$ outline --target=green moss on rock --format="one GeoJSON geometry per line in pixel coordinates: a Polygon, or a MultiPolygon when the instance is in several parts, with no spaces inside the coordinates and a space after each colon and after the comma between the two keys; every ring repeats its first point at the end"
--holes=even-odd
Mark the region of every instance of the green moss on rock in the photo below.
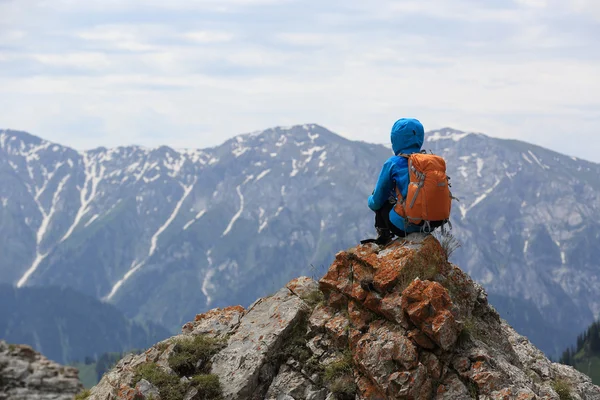
{"type": "Polygon", "coordinates": [[[83,400],[87,399],[90,395],[91,394],[90,390],[85,390],[79,393],[75,396],[74,400],[83,400]]]}
{"type": "Polygon", "coordinates": [[[557,379],[552,383],[552,387],[554,390],[559,396],[560,400],[572,400],[573,398],[571,394],[571,388],[569,384],[563,380],[559,379],[557,379]]]}
{"type": "Polygon", "coordinates": [[[223,341],[202,335],[181,339],[176,342],[173,353],[169,359],[169,366],[177,373],[182,376],[191,376],[200,373],[208,373],[211,367],[210,362],[211,358],[222,349],[224,345],[223,341]]]}
{"type": "Polygon", "coordinates": [[[155,364],[141,364],[136,368],[133,382],[133,386],[143,379],[147,380],[159,390],[162,400],[181,400],[185,395],[189,385],[181,382],[180,377],[169,373],[155,364]]]}
{"type": "Polygon", "coordinates": [[[218,376],[211,374],[201,374],[193,377],[190,384],[198,390],[198,393],[195,397],[195,399],[202,400],[215,400],[222,399],[222,388],[220,384],[218,376]]]}
{"type": "Polygon", "coordinates": [[[356,393],[357,389],[354,379],[353,372],[352,355],[348,350],[337,360],[326,366],[324,372],[324,380],[330,391],[342,399],[349,398],[353,399],[356,393]]]}

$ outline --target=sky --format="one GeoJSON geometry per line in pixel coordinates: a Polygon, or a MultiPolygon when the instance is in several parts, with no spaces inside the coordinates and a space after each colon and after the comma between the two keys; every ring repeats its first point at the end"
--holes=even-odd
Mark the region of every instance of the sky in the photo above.
{"type": "Polygon", "coordinates": [[[351,139],[385,143],[396,118],[419,117],[427,130],[449,127],[535,143],[567,154],[600,162],[600,1],[594,0],[369,0],[0,0],[0,128],[24,130],[49,140],[80,149],[131,144],[196,148],[215,146],[235,135],[282,125],[317,123],[351,139]]]}

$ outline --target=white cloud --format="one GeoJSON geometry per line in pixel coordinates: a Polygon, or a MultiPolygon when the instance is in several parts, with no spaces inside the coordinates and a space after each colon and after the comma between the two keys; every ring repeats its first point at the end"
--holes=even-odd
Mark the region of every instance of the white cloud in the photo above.
{"type": "Polygon", "coordinates": [[[71,67],[82,68],[90,70],[102,70],[108,68],[111,64],[108,58],[105,54],[101,53],[79,52],[81,53],[53,54],[32,54],[31,58],[42,64],[55,67],[71,67]]]}
{"type": "Polygon", "coordinates": [[[24,0],[22,3],[29,2],[31,6],[67,12],[86,12],[103,13],[126,12],[141,12],[148,10],[197,11],[217,11],[226,12],[244,8],[289,2],[289,0],[171,0],[167,1],[159,0],[88,0],[84,1],[76,0],[54,0],[50,2],[43,0],[24,0]]]}
{"type": "Polygon", "coordinates": [[[487,8],[487,7],[475,4],[471,1],[465,0],[452,0],[454,1],[440,0],[421,1],[413,0],[405,0],[401,1],[386,1],[385,6],[381,10],[381,15],[385,15],[390,19],[397,19],[405,14],[435,17],[444,20],[456,20],[474,22],[492,21],[511,22],[519,21],[524,15],[518,10],[506,8],[502,9],[487,8]]]}
{"type": "Polygon", "coordinates": [[[594,17],[595,19],[600,20],[600,2],[596,0],[571,0],[567,2],[572,8],[576,12],[590,16],[594,17]]]}
{"type": "Polygon", "coordinates": [[[544,8],[548,6],[548,0],[515,0],[517,4],[519,4],[527,7],[540,8],[544,8]]]}
{"type": "Polygon", "coordinates": [[[11,42],[18,41],[26,37],[26,32],[22,30],[12,29],[10,30],[4,31],[0,31],[0,42],[10,43],[11,42]]]}
{"type": "Polygon", "coordinates": [[[83,31],[76,33],[76,36],[86,41],[96,42],[104,45],[106,50],[126,50],[136,52],[144,52],[156,50],[157,46],[148,43],[165,34],[165,27],[158,25],[141,25],[121,24],[119,25],[102,25],[83,31]]]}
{"type": "Polygon", "coordinates": [[[181,35],[185,38],[195,42],[202,43],[215,43],[226,42],[230,41],[234,38],[233,34],[228,32],[210,31],[197,31],[195,32],[188,32],[181,35]]]}
{"type": "Polygon", "coordinates": [[[275,35],[276,40],[281,43],[299,46],[313,46],[336,45],[340,45],[347,44],[348,38],[341,35],[326,33],[320,33],[306,32],[298,33],[285,32],[275,35]]]}
{"type": "Polygon", "coordinates": [[[52,3],[28,0],[28,10],[13,10],[5,29],[0,30],[0,126],[24,129],[77,147],[110,146],[135,142],[147,145],[168,144],[192,147],[215,145],[232,135],[280,124],[319,122],[351,138],[386,142],[391,122],[401,116],[418,116],[429,129],[445,126],[488,132],[498,136],[526,139],[557,148],[563,146],[556,138],[577,120],[583,137],[594,137],[600,117],[599,45],[589,27],[577,30],[577,22],[585,22],[595,3],[582,1],[568,5],[552,0],[519,0],[494,8],[476,0],[392,1],[378,0],[373,3],[351,0],[333,4],[311,0],[280,2],[265,0],[142,1],[58,0],[52,3]],[[556,22],[569,17],[569,30],[556,22]]]}

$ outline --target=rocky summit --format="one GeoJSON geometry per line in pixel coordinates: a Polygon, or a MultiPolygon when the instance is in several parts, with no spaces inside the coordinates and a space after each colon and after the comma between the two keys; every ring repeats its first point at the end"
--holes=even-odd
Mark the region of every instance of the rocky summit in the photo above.
{"type": "Polygon", "coordinates": [[[84,388],[78,378],[78,372],[76,368],[62,366],[45,358],[30,347],[22,345],[10,345],[0,339],[0,400],[70,400],[84,388]]]}
{"type": "Polygon", "coordinates": [[[89,400],[133,399],[275,399],[279,400],[384,399],[600,399],[600,387],[593,385],[588,377],[569,367],[551,362],[525,338],[513,330],[488,303],[486,292],[458,267],[448,262],[447,250],[435,237],[415,234],[382,248],[369,243],[338,253],[327,273],[318,283],[307,277],[295,279],[273,295],[258,300],[247,309],[236,307],[210,310],[184,326],[182,334],[159,343],[139,356],[126,356],[88,395],[89,400]]]}

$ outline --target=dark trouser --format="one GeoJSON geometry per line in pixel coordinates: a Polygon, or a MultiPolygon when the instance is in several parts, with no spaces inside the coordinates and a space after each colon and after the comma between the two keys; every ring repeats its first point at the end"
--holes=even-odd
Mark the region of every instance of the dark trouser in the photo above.
{"type": "Polygon", "coordinates": [[[375,226],[379,232],[380,229],[391,231],[395,235],[399,237],[405,237],[406,233],[402,230],[397,227],[390,221],[389,214],[393,208],[395,204],[387,200],[382,207],[378,210],[374,212],[376,213],[375,220],[375,226]]]}

